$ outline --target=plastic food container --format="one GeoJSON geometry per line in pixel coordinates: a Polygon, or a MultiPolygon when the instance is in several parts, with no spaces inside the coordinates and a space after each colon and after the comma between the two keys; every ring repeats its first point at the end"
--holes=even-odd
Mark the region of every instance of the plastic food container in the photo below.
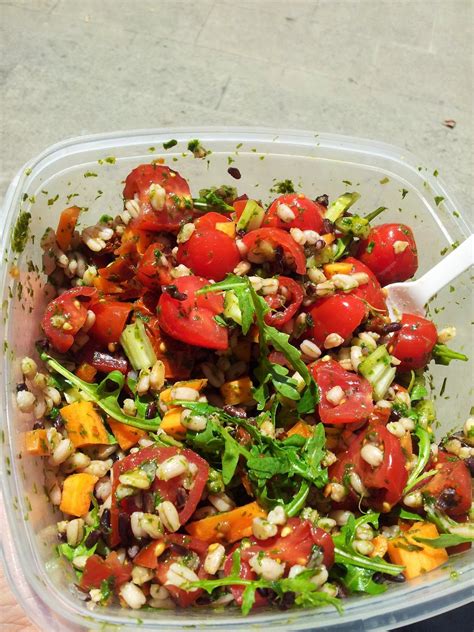
{"type": "MultiPolygon", "coordinates": [[[[242,193],[269,201],[273,183],[290,177],[296,187],[311,196],[326,193],[332,198],[348,190],[357,190],[363,195],[356,208],[368,212],[382,205],[388,207],[382,221],[404,221],[414,228],[420,255],[420,274],[440,259],[441,253],[469,234],[468,220],[434,171],[436,164],[428,168],[406,152],[389,145],[347,137],[300,131],[257,130],[240,128],[193,129],[140,131],[83,137],[56,144],[28,163],[17,175],[7,192],[3,212],[1,281],[3,298],[0,340],[5,340],[0,397],[2,433],[1,460],[3,489],[2,550],[7,575],[20,603],[40,629],[56,632],[64,630],[182,630],[190,627],[227,630],[363,630],[387,629],[435,615],[468,602],[472,596],[472,552],[451,559],[445,567],[403,585],[392,585],[383,596],[347,599],[343,616],[331,609],[279,611],[273,610],[259,611],[244,619],[239,612],[202,610],[138,612],[116,608],[90,610],[70,591],[74,573],[54,554],[56,513],[43,494],[42,459],[22,455],[21,432],[31,428],[32,418],[15,410],[15,385],[20,378],[19,358],[32,352],[35,339],[39,337],[39,320],[47,299],[36,266],[41,267],[40,238],[48,225],[56,226],[60,210],[72,204],[90,207],[81,217],[82,223],[93,224],[102,213],[115,215],[122,209],[122,180],[134,166],[161,157],[189,180],[193,193],[208,185],[233,184],[242,193]],[[11,252],[11,235],[21,210],[31,214],[29,237],[21,255],[11,252]],[[187,151],[188,140],[196,138],[212,153],[200,160],[187,151]],[[227,171],[230,164],[241,172],[241,179],[235,181],[227,171]],[[163,143],[174,138],[179,143],[165,151],[163,143]]],[[[472,365],[458,363],[433,369],[433,387],[440,422],[439,435],[463,423],[469,413],[472,365]]],[[[469,343],[469,277],[468,272],[433,300],[431,314],[439,325],[455,325],[457,329],[456,348],[465,351],[469,343]]]]}

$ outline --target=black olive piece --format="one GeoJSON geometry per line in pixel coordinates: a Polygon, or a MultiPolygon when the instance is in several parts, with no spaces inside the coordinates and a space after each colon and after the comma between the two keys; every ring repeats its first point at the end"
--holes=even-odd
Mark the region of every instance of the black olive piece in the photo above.
{"type": "Polygon", "coordinates": [[[33,426],[33,430],[42,429],[46,428],[45,427],[43,422],[41,421],[37,421],[33,426]]]}
{"type": "Polygon", "coordinates": [[[231,405],[225,405],[223,408],[224,412],[233,417],[237,418],[244,419],[248,416],[246,412],[243,408],[231,405]]]}
{"type": "Polygon", "coordinates": [[[101,532],[97,529],[92,531],[91,531],[87,537],[84,544],[88,548],[92,548],[99,540],[101,536],[101,532]]]}
{"type": "Polygon", "coordinates": [[[67,537],[66,533],[59,533],[58,532],[57,537],[60,542],[65,542],[67,541],[67,537]]]}
{"type": "Polygon", "coordinates": [[[16,391],[18,392],[27,391],[28,389],[27,385],[23,382],[24,383],[18,383],[16,386],[16,391]]]}

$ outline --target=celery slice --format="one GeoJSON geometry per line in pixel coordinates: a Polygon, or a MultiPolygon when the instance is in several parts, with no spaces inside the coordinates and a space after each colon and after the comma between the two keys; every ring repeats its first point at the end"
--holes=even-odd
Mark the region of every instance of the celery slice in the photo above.
{"type": "Polygon", "coordinates": [[[391,366],[391,357],[385,345],[381,345],[361,362],[358,368],[359,373],[365,377],[373,387],[374,399],[378,400],[383,398],[391,384],[395,376],[396,368],[391,366]]]}
{"type": "Polygon", "coordinates": [[[149,369],[156,363],[157,359],[153,347],[144,327],[142,320],[137,319],[134,323],[126,326],[120,338],[120,342],[132,366],[136,370],[149,369]]]}

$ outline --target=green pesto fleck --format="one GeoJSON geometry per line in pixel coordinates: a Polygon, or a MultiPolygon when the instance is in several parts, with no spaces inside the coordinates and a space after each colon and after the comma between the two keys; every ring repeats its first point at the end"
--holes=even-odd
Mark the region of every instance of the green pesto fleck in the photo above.
{"type": "Polygon", "coordinates": [[[401,188],[402,199],[405,199],[406,195],[410,192],[409,191],[403,188],[402,190],[401,188]]]}
{"type": "Polygon", "coordinates": [[[170,140],[163,143],[163,147],[166,151],[167,150],[177,145],[178,143],[179,142],[175,139],[170,139],[170,140]]]}
{"type": "Polygon", "coordinates": [[[441,202],[443,202],[445,198],[442,196],[435,196],[435,198],[434,198],[436,206],[439,206],[441,202]]]}
{"type": "Polygon", "coordinates": [[[84,176],[84,178],[97,177],[97,173],[89,171],[83,174],[84,176]]]}
{"type": "Polygon", "coordinates": [[[387,177],[382,178],[379,182],[383,185],[386,184],[391,180],[387,177]]]}
{"type": "Polygon", "coordinates": [[[48,206],[52,206],[59,198],[59,194],[58,193],[55,197],[48,199],[48,203],[47,201],[48,206]]]}
{"type": "Polygon", "coordinates": [[[31,214],[24,211],[20,213],[14,228],[12,236],[12,250],[17,253],[21,253],[24,249],[28,238],[29,226],[31,218],[31,214]]]}
{"type": "Polygon", "coordinates": [[[156,147],[152,146],[148,148],[149,153],[150,152],[154,152],[156,151],[156,147]]]}

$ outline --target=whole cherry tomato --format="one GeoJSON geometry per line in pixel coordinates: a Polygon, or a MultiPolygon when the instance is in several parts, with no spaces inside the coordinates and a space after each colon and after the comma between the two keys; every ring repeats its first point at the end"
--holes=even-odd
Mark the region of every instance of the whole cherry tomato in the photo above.
{"type": "Polygon", "coordinates": [[[415,369],[424,367],[429,362],[432,351],[437,341],[437,331],[435,326],[431,321],[416,315],[410,314],[403,314],[401,320],[402,328],[393,334],[393,339],[389,344],[389,350],[392,355],[402,362],[397,369],[406,370],[415,369]]]}
{"type": "Polygon", "coordinates": [[[373,271],[380,283],[384,286],[391,283],[404,281],[414,276],[418,267],[417,249],[412,229],[403,224],[383,224],[372,228],[367,238],[360,242],[358,253],[359,259],[373,271]]]}
{"type": "Polygon", "coordinates": [[[321,232],[323,225],[324,214],[326,210],[324,206],[308,198],[303,194],[298,194],[294,193],[280,196],[270,206],[266,212],[262,225],[280,228],[288,231],[292,228],[298,228],[302,230],[312,230],[319,233],[321,232]],[[289,210],[294,216],[293,220],[288,212],[289,210]],[[288,220],[281,219],[287,216],[288,220]]]}
{"type": "Polygon", "coordinates": [[[237,266],[241,259],[235,240],[223,232],[210,227],[203,227],[199,226],[185,243],[179,244],[177,258],[178,263],[186,265],[197,275],[217,281],[221,280],[237,266]]]}

